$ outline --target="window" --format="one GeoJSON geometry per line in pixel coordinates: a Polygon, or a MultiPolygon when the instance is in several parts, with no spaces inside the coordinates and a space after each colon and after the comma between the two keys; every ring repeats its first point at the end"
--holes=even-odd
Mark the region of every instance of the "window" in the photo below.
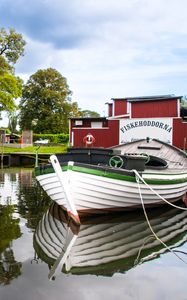
{"type": "Polygon", "coordinates": [[[127,101],[127,114],[131,113],[130,112],[130,104],[131,106],[130,102],[127,101]]]}
{"type": "Polygon", "coordinates": [[[82,126],[83,125],[83,121],[81,120],[75,120],[75,126],[82,126]]]}
{"type": "Polygon", "coordinates": [[[102,128],[103,126],[102,127],[102,122],[91,122],[91,128],[102,128]]]}

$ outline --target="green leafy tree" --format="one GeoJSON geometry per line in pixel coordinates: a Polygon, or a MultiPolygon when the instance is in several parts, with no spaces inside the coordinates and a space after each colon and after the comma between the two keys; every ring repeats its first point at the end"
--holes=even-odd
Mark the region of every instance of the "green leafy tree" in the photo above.
{"type": "Polygon", "coordinates": [[[8,127],[11,133],[16,133],[17,131],[16,126],[17,128],[18,122],[18,116],[16,112],[11,112],[8,114],[9,124],[8,122],[8,127]]]}
{"type": "Polygon", "coordinates": [[[0,72],[0,112],[5,111],[10,111],[8,112],[14,111],[17,107],[15,103],[15,99],[21,97],[22,93],[22,80],[18,77],[17,77],[12,74],[8,72],[0,72]]]}
{"type": "Polygon", "coordinates": [[[0,31],[0,56],[3,56],[9,64],[10,63],[15,64],[19,58],[20,56],[24,55],[24,47],[26,43],[23,39],[21,34],[17,33],[16,32],[14,29],[10,28],[8,32],[3,28],[1,28],[0,31]]]}
{"type": "Polygon", "coordinates": [[[76,102],[71,102],[70,96],[71,94],[66,78],[61,75],[58,71],[52,68],[49,68],[44,70],[39,70],[29,78],[28,82],[23,86],[23,94],[22,98],[20,102],[20,108],[19,123],[21,129],[32,129],[36,133],[68,133],[68,117],[80,115],[80,111],[76,102]]]}
{"type": "Polygon", "coordinates": [[[187,117],[187,97],[185,94],[182,98],[180,105],[180,115],[181,117],[186,119],[187,117]]]}
{"type": "Polygon", "coordinates": [[[100,114],[94,111],[86,110],[85,110],[81,111],[82,118],[83,117],[100,117],[100,114]]]}
{"type": "Polygon", "coordinates": [[[12,68],[7,62],[2,55],[1,57],[0,55],[0,75],[4,75],[2,74],[12,72],[12,68]]]}
{"type": "Polygon", "coordinates": [[[4,28],[0,28],[0,113],[3,111],[11,112],[16,111],[17,107],[14,100],[22,96],[22,80],[14,75],[14,70],[13,66],[17,61],[20,56],[23,55],[24,51],[25,42],[23,39],[21,34],[16,33],[14,29],[10,29],[8,33],[4,28]]]}

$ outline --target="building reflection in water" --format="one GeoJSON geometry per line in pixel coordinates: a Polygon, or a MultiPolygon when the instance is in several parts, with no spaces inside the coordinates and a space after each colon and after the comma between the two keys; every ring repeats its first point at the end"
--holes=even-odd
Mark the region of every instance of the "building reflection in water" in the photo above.
{"type": "Polygon", "coordinates": [[[28,186],[26,187],[32,186],[33,180],[33,171],[32,169],[28,169],[24,170],[25,169],[20,169],[19,171],[16,169],[4,169],[0,171],[0,204],[5,205],[12,205],[17,204],[18,198],[18,191],[20,188],[20,186],[28,186]]]}

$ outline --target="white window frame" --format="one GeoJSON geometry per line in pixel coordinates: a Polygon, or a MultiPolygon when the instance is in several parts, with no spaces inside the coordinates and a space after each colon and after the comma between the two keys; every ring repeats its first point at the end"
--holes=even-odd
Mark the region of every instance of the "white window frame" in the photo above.
{"type": "Polygon", "coordinates": [[[102,128],[103,126],[103,122],[101,121],[97,122],[99,121],[95,122],[97,121],[92,121],[91,124],[91,128],[102,128]]]}
{"type": "Polygon", "coordinates": [[[83,121],[81,120],[75,120],[75,126],[82,126],[83,125],[83,121]]]}

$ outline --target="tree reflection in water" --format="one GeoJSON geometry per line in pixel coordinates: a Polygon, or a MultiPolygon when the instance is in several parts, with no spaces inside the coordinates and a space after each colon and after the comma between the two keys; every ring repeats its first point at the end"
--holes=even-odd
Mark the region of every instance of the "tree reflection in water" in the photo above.
{"type": "Polygon", "coordinates": [[[19,215],[27,219],[27,223],[26,225],[28,228],[35,229],[44,212],[46,211],[49,206],[49,204],[51,201],[47,195],[41,188],[33,177],[34,177],[33,170],[27,170],[27,173],[22,170],[23,171],[19,173],[19,183],[17,193],[18,201],[17,208],[19,215]]]}
{"type": "Polygon", "coordinates": [[[0,171],[0,238],[0,285],[7,285],[11,283],[11,281],[21,275],[22,262],[16,261],[13,249],[13,241],[17,239],[22,235],[20,227],[20,218],[26,219],[26,226],[34,230],[38,222],[43,214],[48,208],[50,201],[47,195],[43,192],[34,179],[33,169],[5,169],[0,171]]]}
{"type": "Polygon", "coordinates": [[[13,251],[11,248],[12,240],[14,240],[20,237],[21,233],[19,223],[19,218],[14,218],[13,216],[14,210],[14,206],[12,205],[2,206],[1,204],[0,209],[0,237],[1,235],[0,244],[0,283],[6,285],[10,283],[12,279],[17,278],[21,273],[21,263],[15,260],[13,251]]]}

